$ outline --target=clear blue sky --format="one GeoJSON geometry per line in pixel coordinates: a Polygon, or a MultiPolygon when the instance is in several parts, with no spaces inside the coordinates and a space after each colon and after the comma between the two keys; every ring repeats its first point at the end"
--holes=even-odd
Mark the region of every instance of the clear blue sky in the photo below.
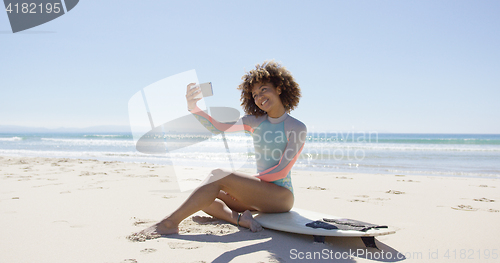
{"type": "Polygon", "coordinates": [[[359,131],[437,133],[500,133],[500,1],[219,1],[82,1],[66,15],[45,24],[23,32],[12,34],[6,12],[0,11],[0,125],[16,125],[46,127],[85,127],[97,125],[128,125],[128,99],[143,87],[169,76],[196,68],[199,82],[213,82],[215,95],[211,100],[212,105],[240,108],[238,85],[244,72],[253,68],[255,64],[271,59],[281,62],[292,72],[302,88],[303,94],[299,107],[291,114],[306,123],[310,131],[359,131]]]}

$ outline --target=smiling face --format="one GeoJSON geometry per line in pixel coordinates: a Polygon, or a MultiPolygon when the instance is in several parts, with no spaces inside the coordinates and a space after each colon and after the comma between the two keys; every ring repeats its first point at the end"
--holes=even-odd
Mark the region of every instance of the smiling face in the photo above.
{"type": "MultiPolygon", "coordinates": [[[[265,111],[266,105],[259,104],[261,98],[255,97],[255,100],[253,95],[259,95],[260,90],[258,90],[262,85],[271,83],[279,95],[280,103],[283,107],[284,112],[289,113],[297,107],[301,96],[300,87],[291,74],[284,66],[274,61],[266,61],[260,65],[256,65],[255,69],[246,72],[242,79],[242,83],[238,85],[238,90],[241,90],[241,96],[240,98],[245,114],[252,115],[258,117],[266,114],[273,118],[270,111],[265,111]]],[[[278,115],[281,110],[274,112],[278,115]]]]}
{"type": "Polygon", "coordinates": [[[262,110],[268,113],[269,116],[273,117],[277,117],[281,116],[284,112],[284,107],[281,100],[279,96],[281,94],[281,90],[279,88],[275,88],[272,83],[258,83],[253,86],[252,91],[252,96],[256,105],[262,110]]]}

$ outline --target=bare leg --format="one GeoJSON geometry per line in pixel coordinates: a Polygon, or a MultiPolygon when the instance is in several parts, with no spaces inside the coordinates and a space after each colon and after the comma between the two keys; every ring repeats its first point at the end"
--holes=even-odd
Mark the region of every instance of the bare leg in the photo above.
{"type": "MultiPolygon", "coordinates": [[[[157,236],[178,233],[178,226],[181,221],[197,211],[207,208],[211,205],[222,190],[234,197],[240,202],[254,208],[258,211],[267,212],[285,212],[290,210],[293,205],[293,194],[287,189],[268,182],[264,182],[255,177],[237,172],[230,173],[219,169],[215,169],[208,177],[204,185],[196,189],[180,207],[169,216],[151,227],[139,232],[146,235],[157,236]]],[[[224,214],[220,216],[228,218],[228,221],[233,220],[233,215],[224,214]]]]}
{"type": "MultiPolygon", "coordinates": [[[[208,207],[202,210],[210,215],[234,224],[238,224],[238,219],[239,213],[230,209],[223,201],[219,200],[214,200],[214,202],[208,207]]],[[[261,231],[262,227],[254,220],[250,211],[246,210],[241,216],[239,222],[240,226],[248,228],[253,232],[261,231]]]]}
{"type": "Polygon", "coordinates": [[[257,209],[251,206],[244,204],[225,192],[221,191],[217,197],[219,199],[225,203],[232,211],[240,212],[240,213],[245,211],[248,210],[252,211],[256,211],[257,209]]]}
{"type": "Polygon", "coordinates": [[[190,215],[210,205],[215,199],[220,190],[218,189],[218,185],[212,183],[206,184],[196,189],[180,207],[169,216],[154,225],[149,227],[138,233],[133,234],[127,238],[135,241],[142,241],[159,237],[163,235],[175,234],[179,232],[178,226],[181,221],[190,215]]]}

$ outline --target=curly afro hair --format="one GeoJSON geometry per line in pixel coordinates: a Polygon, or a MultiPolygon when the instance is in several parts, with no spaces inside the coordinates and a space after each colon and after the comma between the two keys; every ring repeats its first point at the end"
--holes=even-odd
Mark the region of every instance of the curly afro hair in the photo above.
{"type": "Polygon", "coordinates": [[[301,96],[300,88],[289,71],[282,65],[274,61],[266,61],[261,65],[257,64],[255,69],[248,71],[242,78],[243,82],[239,85],[238,90],[241,90],[241,104],[246,114],[258,116],[266,115],[266,112],[262,110],[256,105],[252,95],[252,88],[257,83],[272,83],[275,88],[280,88],[281,90],[280,99],[284,106],[287,113],[297,107],[301,96]]]}

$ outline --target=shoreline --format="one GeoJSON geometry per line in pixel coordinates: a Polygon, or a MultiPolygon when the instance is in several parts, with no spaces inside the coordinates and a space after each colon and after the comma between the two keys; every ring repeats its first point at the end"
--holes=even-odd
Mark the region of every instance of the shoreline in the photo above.
{"type": "MultiPolygon", "coordinates": [[[[488,174],[488,176],[483,176],[479,175],[473,176],[466,172],[462,172],[466,175],[461,175],[449,174],[454,172],[430,171],[399,171],[395,172],[391,171],[359,171],[349,168],[340,169],[338,168],[332,168],[331,171],[325,171],[330,168],[311,168],[311,169],[299,167],[294,167],[291,171],[311,172],[328,173],[332,172],[341,173],[368,174],[393,175],[396,176],[404,174],[406,176],[429,177],[461,178],[480,179],[500,179],[500,174],[488,174]],[[423,172],[428,172],[427,174],[423,172]]],[[[104,162],[116,162],[136,164],[146,164],[160,166],[172,166],[172,164],[166,164],[144,161],[134,161],[114,160],[117,158],[89,157],[56,157],[34,156],[24,156],[6,155],[0,154],[0,157],[11,158],[38,158],[61,159],[84,160],[92,160],[104,162]]],[[[243,168],[243,170],[251,171],[250,173],[255,172],[249,168],[243,168]]],[[[192,166],[195,167],[205,167],[202,165],[198,166],[192,166]]],[[[354,166],[357,163],[353,163],[354,166]]]]}
{"type": "MultiPolygon", "coordinates": [[[[327,238],[325,244],[312,243],[312,237],[269,230],[255,233],[209,217],[201,211],[181,223],[181,234],[144,242],[129,242],[125,236],[138,231],[161,219],[185,200],[190,192],[180,192],[171,167],[144,163],[128,163],[82,159],[0,156],[0,221],[3,226],[0,233],[4,237],[0,242],[0,262],[135,262],[164,262],[166,258],[174,262],[296,262],[292,249],[296,252],[320,252],[324,249],[341,253],[358,250],[376,252],[365,248],[359,238],[327,238]]],[[[292,178],[295,194],[295,207],[368,222],[388,225],[397,230],[395,234],[377,237],[377,245],[382,250],[403,255],[412,262],[424,262],[434,259],[447,260],[444,253],[448,252],[450,262],[471,262],[459,256],[464,250],[469,258],[489,262],[496,261],[492,258],[485,260],[486,253],[500,253],[496,240],[500,230],[496,225],[500,216],[500,181],[496,179],[428,176],[305,171],[293,169],[292,178]]],[[[347,262],[366,262],[375,260],[358,254],[355,258],[343,259],[347,262]]],[[[182,167],[188,173],[197,174],[197,167],[182,167]]],[[[324,259],[313,259],[309,262],[324,262],[324,259]]]]}
{"type": "MultiPolygon", "coordinates": [[[[379,134],[377,139],[372,141],[361,134],[349,137],[357,140],[343,140],[335,134],[315,134],[311,133],[299,158],[294,166],[295,170],[325,172],[334,171],[348,173],[393,174],[478,178],[500,178],[500,167],[497,161],[500,157],[500,135],[428,134],[379,134]]],[[[18,137],[11,137],[19,135],[0,135],[0,155],[9,156],[23,156],[86,159],[96,159],[105,161],[146,162],[162,165],[193,165],[191,157],[197,158],[196,166],[221,166],[221,154],[225,157],[227,153],[218,137],[214,141],[200,142],[196,147],[186,148],[181,151],[160,155],[142,154],[136,150],[134,141],[128,134],[126,138],[118,134],[76,134],[62,133],[60,134],[35,134],[18,137]],[[182,155],[185,153],[189,154],[190,159],[182,155]]],[[[247,136],[235,135],[231,152],[249,153],[249,167],[254,160],[247,136]]],[[[182,141],[185,134],[170,138],[174,143],[182,141]]]]}

